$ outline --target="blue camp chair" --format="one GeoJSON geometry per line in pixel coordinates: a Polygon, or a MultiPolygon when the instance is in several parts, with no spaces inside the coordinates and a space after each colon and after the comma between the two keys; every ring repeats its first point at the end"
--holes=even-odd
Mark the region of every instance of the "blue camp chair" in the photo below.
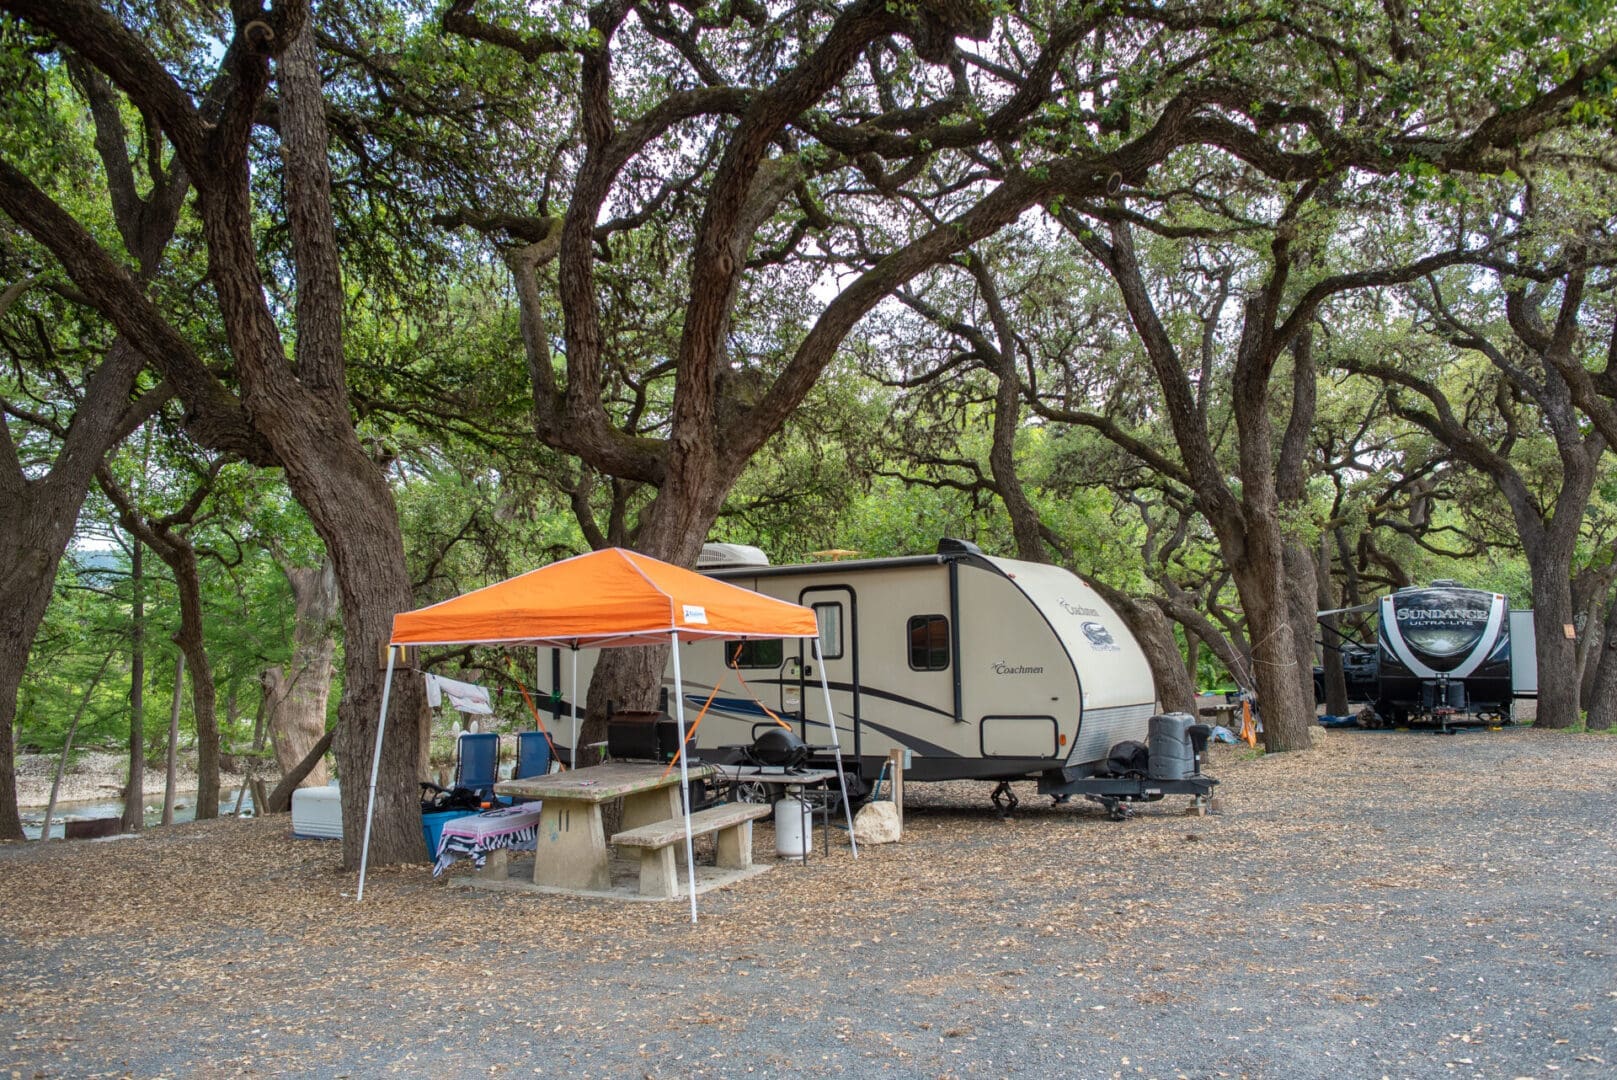
{"type": "MultiPolygon", "coordinates": [[[[517,755],[511,779],[523,779],[547,775],[551,769],[552,755],[551,748],[545,733],[537,731],[517,732],[517,755]]],[[[528,798],[512,796],[512,804],[536,801],[528,798]]]]}
{"type": "Polygon", "coordinates": [[[517,747],[515,768],[512,775],[512,779],[523,779],[547,775],[551,768],[552,754],[548,736],[542,731],[524,731],[517,734],[517,747]]]}
{"type": "Polygon", "coordinates": [[[474,790],[493,798],[493,788],[496,781],[499,755],[499,737],[497,733],[462,734],[458,739],[458,759],[455,786],[474,790]]]}

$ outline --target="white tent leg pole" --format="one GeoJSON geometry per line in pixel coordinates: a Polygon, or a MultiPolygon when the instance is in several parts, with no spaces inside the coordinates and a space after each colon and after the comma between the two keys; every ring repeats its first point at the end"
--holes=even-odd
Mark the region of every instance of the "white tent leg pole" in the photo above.
{"type": "Polygon", "coordinates": [[[816,636],[812,646],[812,654],[818,666],[822,691],[824,695],[827,719],[831,734],[839,787],[842,797],[848,828],[852,856],[857,860],[858,854],[850,802],[848,796],[836,719],[826,677],[824,660],[820,655],[819,642],[816,636]]]}
{"type": "Polygon", "coordinates": [[[572,728],[570,750],[571,761],[570,768],[580,768],[578,738],[579,734],[577,660],[578,652],[576,645],[571,652],[571,712],[572,728]]]}
{"type": "Polygon", "coordinates": [[[694,925],[697,921],[696,891],[690,793],[687,760],[686,729],[685,724],[678,634],[671,634],[671,643],[675,688],[675,709],[677,724],[682,797],[685,825],[685,842],[691,918],[694,925]]]}
{"type": "Polygon", "coordinates": [[[390,644],[388,648],[388,656],[384,686],[378,721],[378,727],[371,769],[365,828],[361,851],[361,864],[356,899],[356,903],[362,901],[368,865],[368,850],[372,831],[378,774],[395,663],[396,649],[390,644]]]}

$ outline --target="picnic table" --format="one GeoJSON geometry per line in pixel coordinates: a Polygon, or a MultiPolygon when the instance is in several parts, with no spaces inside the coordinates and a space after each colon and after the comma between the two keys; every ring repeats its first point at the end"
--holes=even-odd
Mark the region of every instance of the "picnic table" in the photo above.
{"type": "MultiPolygon", "coordinates": [[[[534,884],[578,891],[606,892],[611,888],[609,848],[603,824],[602,807],[609,802],[622,800],[621,830],[625,831],[681,817],[680,770],[660,763],[619,763],[586,767],[540,777],[503,781],[495,785],[496,794],[543,801],[535,844],[534,884]]],[[[705,779],[714,772],[713,766],[692,764],[687,769],[692,780],[705,779]]]]}

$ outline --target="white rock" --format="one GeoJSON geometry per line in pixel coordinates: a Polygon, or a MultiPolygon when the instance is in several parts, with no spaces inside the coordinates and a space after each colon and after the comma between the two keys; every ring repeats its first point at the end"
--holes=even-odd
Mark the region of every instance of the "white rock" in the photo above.
{"type": "Polygon", "coordinates": [[[902,828],[896,805],[889,801],[868,802],[855,816],[854,833],[859,844],[879,844],[896,842],[901,838],[902,828]]]}

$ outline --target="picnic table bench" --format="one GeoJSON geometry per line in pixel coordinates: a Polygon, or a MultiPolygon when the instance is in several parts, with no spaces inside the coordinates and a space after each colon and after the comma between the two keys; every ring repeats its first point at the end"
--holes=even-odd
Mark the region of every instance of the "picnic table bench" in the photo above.
{"type": "MultiPolygon", "coordinates": [[[[678,817],[681,807],[679,771],[662,764],[625,762],[591,766],[545,776],[503,781],[494,786],[498,794],[543,801],[537,833],[534,881],[536,885],[586,892],[608,892],[611,888],[610,857],[603,826],[602,808],[605,803],[622,801],[622,826],[628,830],[678,817]]],[[[688,769],[691,780],[704,779],[714,771],[712,766],[693,764],[688,769]]]]}
{"type": "MultiPolygon", "coordinates": [[[[641,849],[639,889],[641,896],[673,898],[678,895],[676,848],[685,836],[685,818],[679,816],[615,833],[610,840],[616,846],[641,849]]],[[[692,814],[690,819],[692,836],[716,833],[716,866],[728,869],[748,869],[752,864],[752,821],[771,815],[770,806],[747,803],[732,803],[719,805],[692,814]]]]}

